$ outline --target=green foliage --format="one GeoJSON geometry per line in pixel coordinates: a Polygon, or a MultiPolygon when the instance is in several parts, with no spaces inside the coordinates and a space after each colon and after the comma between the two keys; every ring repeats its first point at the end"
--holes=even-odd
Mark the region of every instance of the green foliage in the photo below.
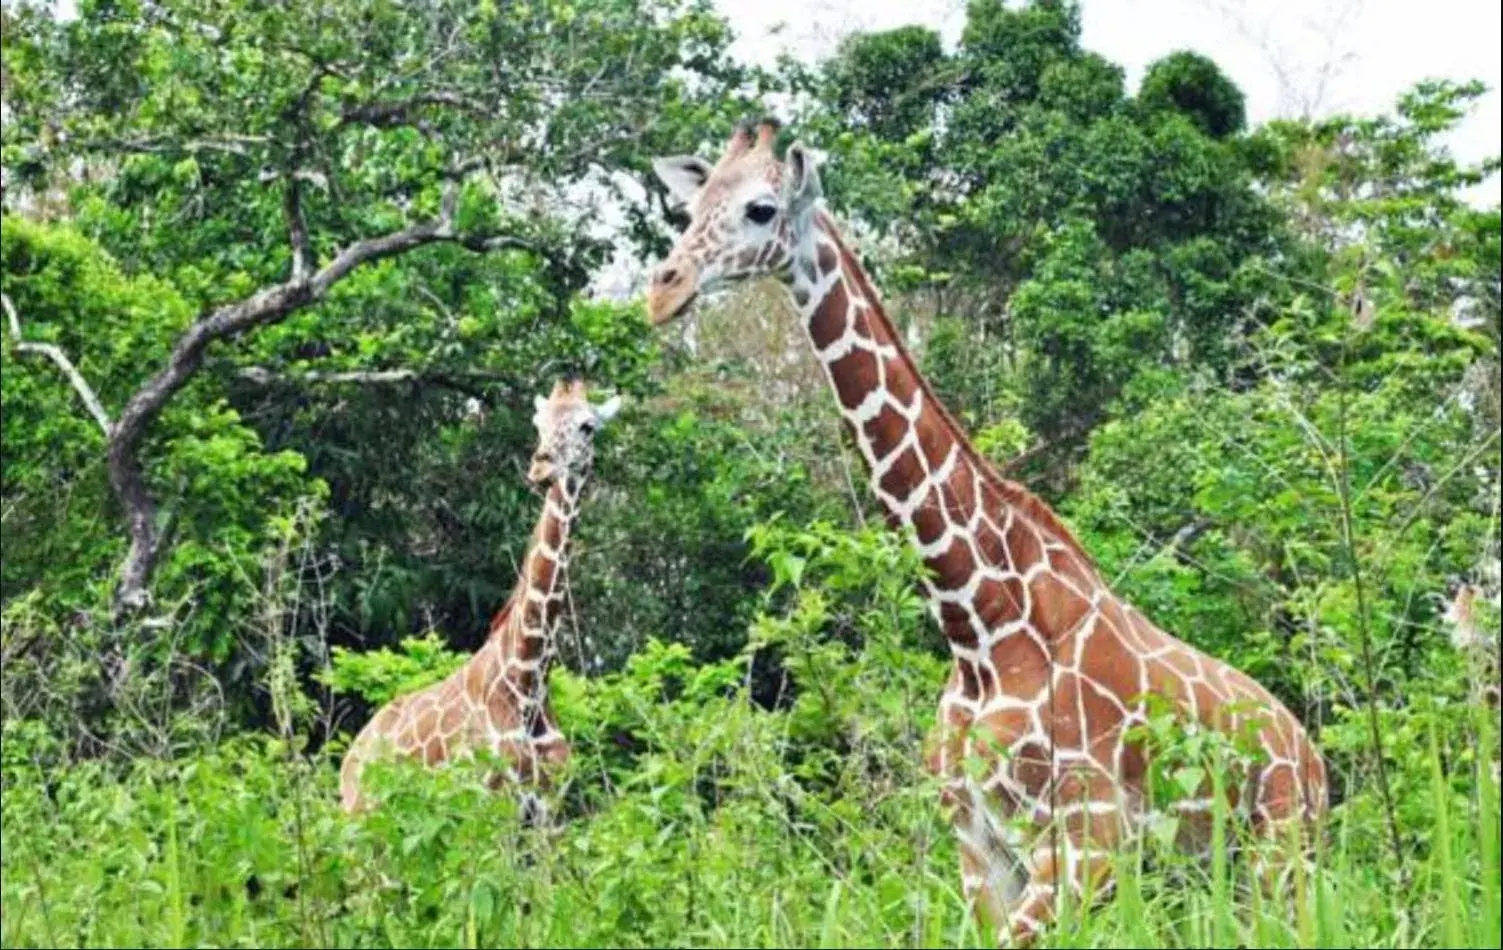
{"type": "Polygon", "coordinates": [[[1120,68],[1081,48],[1079,11],[1074,3],[971,3],[958,49],[944,55],[931,34],[906,28],[862,37],[846,44],[814,85],[816,103],[805,116],[810,135],[834,153],[826,189],[842,212],[877,228],[897,246],[878,263],[916,308],[962,322],[965,340],[986,339],[988,346],[966,348],[967,359],[934,365],[935,382],[955,409],[974,412],[978,426],[995,420],[998,390],[1010,386],[1025,425],[1047,446],[1038,463],[1059,464],[1106,417],[1130,383],[1144,373],[1227,375],[1234,363],[1227,339],[1262,288],[1244,278],[1245,268],[1280,249],[1284,236],[1267,198],[1259,193],[1240,143],[1243,95],[1206,59],[1181,52],[1154,65],[1135,99],[1128,97],[1120,68]],[[907,93],[885,94],[901,82],[907,93]]]}
{"type": "Polygon", "coordinates": [[[577,606],[580,651],[590,657],[575,668],[615,667],[653,637],[688,645],[700,661],[736,655],[745,643],[747,623],[758,606],[768,575],[766,566],[749,557],[746,533],[752,526],[780,511],[796,522],[837,512],[827,490],[814,483],[809,466],[785,453],[758,452],[758,441],[784,445],[799,437],[794,425],[782,421],[766,435],[749,434],[735,421],[750,398],[735,392],[711,389],[688,377],[673,382],[653,415],[625,413],[597,462],[599,484],[582,519],[570,579],[577,606]]]}
{"type": "MultiPolygon", "coordinates": [[[[38,8],[24,7],[6,24],[7,102],[14,109],[5,131],[6,164],[26,176],[17,185],[51,186],[75,157],[111,163],[113,173],[97,183],[69,183],[79,215],[122,260],[169,277],[195,302],[231,300],[283,275],[289,258],[282,202],[288,188],[300,191],[314,253],[327,260],[334,248],[437,214],[444,171],[478,157],[521,176],[528,188],[556,194],[588,175],[592,162],[616,165],[636,148],[624,130],[672,133],[706,117],[712,97],[738,85],[745,73],[722,54],[730,36],[703,3],[670,0],[596,0],[587,3],[477,4],[439,0],[414,6],[377,0],[342,0],[323,7],[169,3],[151,6],[81,3],[77,18],[61,23],[38,8]]],[[[459,221],[468,230],[498,224],[523,243],[548,247],[556,280],[581,283],[602,250],[570,225],[582,213],[536,215],[505,199],[496,183],[476,181],[460,200],[459,221]]]]}
{"type": "Polygon", "coordinates": [[[426,636],[404,638],[400,652],[386,648],[358,653],[339,646],[333,649],[329,668],[314,677],[336,693],[357,695],[378,708],[398,696],[419,690],[446,677],[463,663],[466,657],[447,648],[437,632],[429,632],[426,636]]]}
{"type": "MultiPolygon", "coordinates": [[[[110,693],[108,656],[172,680],[171,668],[185,656],[220,671],[236,691],[237,665],[245,659],[239,627],[253,614],[257,600],[254,581],[264,551],[299,507],[320,505],[327,492],[297,451],[271,449],[211,381],[191,386],[165,416],[145,451],[154,485],[170,502],[161,514],[165,531],[177,540],[159,570],[157,589],[166,614],[132,631],[114,629],[109,621],[110,588],[124,548],[105,471],[104,436],[56,365],[38,354],[22,353],[7,333],[0,376],[5,462],[0,491],[6,513],[0,527],[5,553],[2,570],[8,650],[29,645],[5,666],[6,693],[29,715],[47,715],[55,725],[73,718],[79,707],[110,693]]],[[[115,413],[136,386],[140,366],[160,363],[190,312],[175,289],[153,278],[125,276],[112,258],[71,228],[6,216],[0,236],[0,267],[26,339],[57,344],[90,383],[108,413],[115,413]]]]}
{"type": "MultiPolygon", "coordinates": [[[[306,760],[265,737],[237,740],[173,764],[143,759],[123,771],[94,762],[43,771],[7,745],[4,802],[4,941],[7,946],[76,945],[465,946],[974,946],[982,942],[958,893],[955,846],[916,763],[902,669],[868,651],[821,659],[861,701],[824,708],[815,734],[798,705],[768,711],[748,702],[738,662],[696,666],[681,647],[651,645],[617,675],[560,681],[560,712],[577,743],[558,826],[522,828],[514,798],[485,792],[477,769],[372,768],[383,805],[363,820],[338,813],[334,762],[321,754],[306,760]]],[[[1227,830],[1208,866],[1174,859],[1154,842],[1120,862],[1116,900],[1090,909],[1068,905],[1049,946],[1490,946],[1497,936],[1497,877],[1480,873],[1495,856],[1497,780],[1421,741],[1421,773],[1444,786],[1469,782],[1479,799],[1447,798],[1411,829],[1433,842],[1411,884],[1399,891],[1370,845],[1372,824],[1357,808],[1338,808],[1328,845],[1294,898],[1259,899],[1227,830]]],[[[1180,791],[1215,778],[1221,746],[1201,738],[1165,736],[1183,754],[1168,778],[1180,791]]],[[[786,637],[801,638],[797,612],[767,618],[786,637]]],[[[1484,760],[1494,733],[1480,720],[1484,760]]]]}
{"type": "Polygon", "coordinates": [[[1144,77],[1138,96],[1138,102],[1143,109],[1151,111],[1173,110],[1185,114],[1206,134],[1219,139],[1241,132],[1245,125],[1245,97],[1209,58],[1186,51],[1180,51],[1153,63],[1144,77]]]}
{"type": "Polygon", "coordinates": [[[937,80],[936,71],[944,68],[944,54],[938,34],[923,27],[910,26],[878,34],[854,34],[847,40],[834,68],[836,74],[832,79],[835,96],[833,104],[844,111],[847,124],[895,140],[906,139],[932,121],[932,111],[946,87],[937,80]]]}
{"type": "MultiPolygon", "coordinates": [[[[537,507],[515,475],[532,448],[531,398],[568,372],[641,399],[654,393],[656,348],[639,307],[585,298],[582,293],[609,250],[581,186],[646,166],[645,156],[720,116],[752,73],[722,55],[730,35],[705,3],[662,0],[517,5],[343,1],[315,8],[84,5],[66,22],[30,5],[5,12],[6,110],[3,150],[7,203],[64,218],[112,255],[111,278],[72,280],[55,254],[31,260],[37,224],[6,218],[6,284],[31,334],[62,343],[113,413],[162,365],[179,332],[205,311],[289,277],[294,220],[306,227],[310,267],[327,266],[344,247],[438,218],[447,178],[469,168],[453,199],[456,231],[471,247],[429,246],[352,271],[318,304],[209,352],[196,377],[153,425],[142,462],[162,516],[163,555],[152,587],[176,658],[226,676],[235,702],[251,698],[247,677],[265,657],[236,647],[254,610],[262,529],[310,496],[328,504],[300,568],[320,575],[319,596],[291,607],[287,623],[337,645],[389,646],[430,627],[472,646],[508,591],[537,507]]],[[[119,512],[104,484],[100,433],[67,400],[67,388],[50,364],[29,356],[22,373],[6,373],[6,457],[6,604],[50,584],[49,620],[77,615],[102,624],[107,590],[122,554],[119,512]]],[[[616,661],[647,633],[629,625],[605,650],[616,661]]]]}

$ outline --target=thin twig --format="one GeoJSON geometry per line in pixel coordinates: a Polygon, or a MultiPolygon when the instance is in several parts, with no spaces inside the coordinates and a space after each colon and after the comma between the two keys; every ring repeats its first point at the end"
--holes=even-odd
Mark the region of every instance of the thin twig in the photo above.
{"type": "Polygon", "coordinates": [[[42,354],[52,360],[67,378],[106,437],[110,436],[112,424],[108,414],[91,386],[61,349],[54,344],[25,341],[18,315],[9,295],[0,294],[0,303],[4,309],[10,332],[15,341],[18,352],[42,354]]]}
{"type": "Polygon", "coordinates": [[[1377,670],[1373,655],[1370,612],[1361,563],[1357,553],[1350,480],[1351,475],[1347,421],[1346,363],[1350,346],[1351,330],[1349,324],[1343,335],[1343,343],[1337,377],[1337,488],[1340,507],[1342,541],[1352,574],[1358,613],[1358,632],[1368,695],[1367,704],[1370,738],[1392,851],[1402,882],[1407,876],[1407,866],[1382,744],[1377,691],[1377,670]]]}

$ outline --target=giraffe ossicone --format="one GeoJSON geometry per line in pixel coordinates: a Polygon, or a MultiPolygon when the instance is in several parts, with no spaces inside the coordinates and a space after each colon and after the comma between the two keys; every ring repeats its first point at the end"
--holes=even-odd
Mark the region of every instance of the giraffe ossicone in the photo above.
{"type": "Polygon", "coordinates": [[[512,594],[493,619],[487,641],[469,660],[446,678],[419,691],[393,699],[373,716],[351,744],[341,768],[341,800],[346,812],[364,812],[371,804],[360,783],[367,763],[384,756],[405,756],[432,767],[484,752],[497,757],[503,770],[490,776],[490,786],[523,786],[524,804],[533,812],[542,804],[525,786],[544,787],[569,756],[569,743],[560,732],[550,706],[547,687],[548,667],[556,654],[555,637],[562,613],[571,529],[593,467],[595,432],[618,412],[622,400],[616,395],[599,405],[592,404],[582,381],[558,381],[550,395],[535,398],[533,422],[539,437],[527,477],[545,496],[512,594]]]}
{"type": "MultiPolygon", "coordinates": [[[[1294,715],[1252,678],[1166,634],[1113,592],[1081,546],[1049,507],[1018,484],[1004,479],[975,449],[918,371],[857,259],[822,205],[818,173],[808,149],[794,142],[780,160],[773,149],[777,126],[764,122],[755,131],[740,126],[715,165],[689,155],[660,159],[653,165],[667,189],[688,205],[691,223],[650,279],[647,304],[653,323],[665,323],[688,311],[700,294],[750,278],[773,275],[789,290],[891,527],[907,534],[930,570],[924,582],[931,612],[946,634],[955,665],[941,698],[929,766],[939,777],[960,842],[962,882],[979,915],[1017,943],[1033,940],[1052,917],[1057,889],[1100,894],[1109,886],[1114,851],[1153,826],[1160,816],[1149,786],[1150,751],[1138,736],[1155,698],[1186,726],[1252,737],[1258,756],[1228,789],[1231,806],[1268,842],[1293,829],[1302,843],[1327,807],[1325,764],[1294,715]]],[[[1171,809],[1181,844],[1204,848],[1212,818],[1210,779],[1171,809]]]]}

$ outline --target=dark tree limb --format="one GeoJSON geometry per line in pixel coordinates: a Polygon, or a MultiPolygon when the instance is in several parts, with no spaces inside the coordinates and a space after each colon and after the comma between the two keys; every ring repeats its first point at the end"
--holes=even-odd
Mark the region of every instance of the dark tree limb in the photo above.
{"type": "Polygon", "coordinates": [[[397,126],[416,124],[415,116],[425,108],[436,107],[451,108],[485,117],[489,111],[483,103],[453,91],[438,90],[400,100],[353,103],[346,106],[341,113],[341,124],[366,125],[378,128],[389,128],[397,126]]]}
{"type": "Polygon", "coordinates": [[[0,303],[3,307],[10,333],[15,341],[18,352],[41,354],[52,360],[68,380],[106,437],[110,437],[112,424],[108,414],[91,386],[61,349],[53,344],[26,341],[23,336],[17,311],[8,295],[0,293],[0,303]]]}
{"type": "Polygon", "coordinates": [[[293,282],[301,281],[305,278],[309,265],[309,237],[301,203],[302,187],[301,179],[296,174],[288,176],[284,187],[283,199],[285,217],[292,251],[291,274],[293,282]]]}
{"type": "Polygon", "coordinates": [[[1200,538],[1214,523],[1211,518],[1204,516],[1198,516],[1178,530],[1165,546],[1162,552],[1174,556],[1200,538]]]}
{"type": "MultiPolygon", "coordinates": [[[[488,251],[504,247],[530,247],[525,241],[507,237],[458,234],[454,225],[460,177],[477,166],[473,161],[456,168],[447,176],[439,218],[385,235],[356,242],[339,251],[327,265],[311,273],[294,274],[288,281],[262,289],[248,298],[211,310],[188,328],[173,347],[166,366],[133,394],[110,431],[107,462],[111,486],[124,509],[130,544],[116,590],[116,610],[137,610],[149,603],[148,583],[159,552],[155,504],[146,486],[139,459],[139,446],[149,427],[166,404],[198,372],[210,343],[282,320],[295,311],[322,300],[331,288],[359,266],[430,244],[449,241],[471,250],[488,251]]],[[[295,247],[301,222],[299,208],[298,225],[292,232],[295,247]]],[[[288,206],[295,209],[296,201],[289,197],[288,206]]],[[[289,182],[289,195],[297,195],[289,182]]]]}

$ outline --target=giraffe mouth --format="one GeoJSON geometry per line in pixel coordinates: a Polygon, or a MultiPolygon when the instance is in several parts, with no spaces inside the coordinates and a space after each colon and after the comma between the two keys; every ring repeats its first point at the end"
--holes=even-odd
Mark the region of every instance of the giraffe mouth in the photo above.
{"type": "Polygon", "coordinates": [[[548,484],[553,480],[555,473],[551,463],[534,462],[526,476],[528,482],[535,487],[542,487],[548,484]]]}
{"type": "Polygon", "coordinates": [[[689,312],[700,296],[697,291],[688,295],[680,304],[667,314],[656,318],[652,321],[654,325],[659,326],[675,321],[689,312]]]}

